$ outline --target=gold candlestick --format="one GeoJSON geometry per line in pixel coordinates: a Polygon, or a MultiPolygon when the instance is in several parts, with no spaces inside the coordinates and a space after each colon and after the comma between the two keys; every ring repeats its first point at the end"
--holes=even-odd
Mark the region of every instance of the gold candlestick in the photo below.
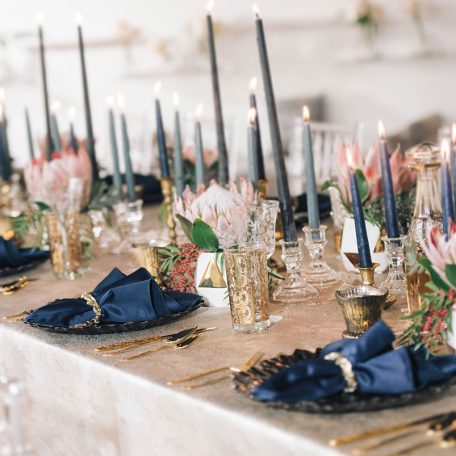
{"type": "Polygon", "coordinates": [[[171,178],[161,178],[161,187],[165,205],[166,205],[168,234],[170,239],[170,243],[173,245],[177,245],[176,239],[177,239],[175,218],[174,220],[172,205],[172,187],[173,183],[171,178]]]}
{"type": "Polygon", "coordinates": [[[373,263],[371,267],[363,268],[359,267],[359,254],[354,252],[344,252],[344,254],[354,267],[359,270],[361,276],[362,284],[369,286],[373,286],[375,282],[374,274],[376,268],[380,265],[377,263],[373,263]]]}

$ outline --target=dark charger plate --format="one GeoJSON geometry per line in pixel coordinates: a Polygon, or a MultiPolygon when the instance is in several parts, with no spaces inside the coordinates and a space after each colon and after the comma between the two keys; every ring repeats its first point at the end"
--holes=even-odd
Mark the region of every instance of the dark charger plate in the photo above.
{"type": "MultiPolygon", "coordinates": [[[[452,385],[456,384],[456,378],[443,383],[432,385],[422,391],[397,395],[363,395],[355,393],[342,393],[314,402],[304,401],[292,404],[281,402],[264,402],[265,405],[275,408],[310,413],[341,414],[341,413],[373,411],[421,403],[433,400],[452,385]]],[[[291,355],[279,355],[268,360],[263,360],[256,366],[244,372],[240,372],[234,375],[233,380],[236,390],[259,402],[251,393],[253,388],[283,368],[291,366],[300,361],[317,357],[319,350],[315,353],[303,350],[297,350],[291,355]]]]}
{"type": "Polygon", "coordinates": [[[183,317],[196,310],[201,306],[202,301],[181,312],[164,317],[158,319],[138,322],[132,322],[109,324],[93,324],[89,326],[79,327],[63,327],[46,325],[40,324],[26,323],[33,327],[43,330],[55,333],[79,335],[96,335],[118,333],[143,330],[173,322],[173,321],[183,317]]]}
{"type": "Polygon", "coordinates": [[[0,268],[0,278],[8,277],[9,276],[22,274],[24,272],[31,270],[40,265],[45,261],[47,261],[47,258],[44,259],[36,260],[28,263],[24,265],[16,267],[6,267],[0,268]]]}

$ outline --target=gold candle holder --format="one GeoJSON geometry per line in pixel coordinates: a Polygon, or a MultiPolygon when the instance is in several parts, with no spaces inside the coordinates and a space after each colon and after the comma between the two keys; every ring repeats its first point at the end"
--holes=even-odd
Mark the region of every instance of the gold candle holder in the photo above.
{"type": "Polygon", "coordinates": [[[163,259],[160,250],[167,246],[167,242],[150,241],[152,242],[132,243],[132,253],[138,265],[138,266],[146,268],[154,278],[158,285],[164,285],[161,276],[160,269],[163,259]]]}
{"type": "Polygon", "coordinates": [[[168,234],[170,241],[170,245],[176,245],[177,243],[176,225],[173,213],[172,206],[172,189],[173,183],[171,178],[161,178],[161,187],[165,205],[166,205],[168,234]]]}
{"type": "Polygon", "coordinates": [[[369,286],[373,286],[375,282],[375,269],[380,265],[377,263],[373,263],[371,267],[365,268],[361,268],[359,265],[359,254],[354,252],[344,252],[344,254],[347,258],[352,264],[359,272],[361,276],[361,280],[363,285],[369,286]]]}

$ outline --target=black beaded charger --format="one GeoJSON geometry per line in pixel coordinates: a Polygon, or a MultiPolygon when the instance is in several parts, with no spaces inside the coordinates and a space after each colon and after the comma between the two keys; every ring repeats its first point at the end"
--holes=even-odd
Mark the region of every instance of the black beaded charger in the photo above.
{"type": "MultiPolygon", "coordinates": [[[[340,414],[342,413],[371,411],[417,404],[433,400],[451,386],[456,384],[456,377],[449,381],[433,385],[421,391],[396,395],[370,395],[344,392],[316,401],[303,401],[295,403],[275,402],[264,402],[265,405],[275,408],[308,413],[340,414]]],[[[257,401],[262,402],[252,395],[252,390],[268,378],[282,369],[293,365],[305,359],[313,359],[318,357],[319,349],[315,352],[303,350],[297,350],[291,355],[279,355],[273,358],[261,361],[258,365],[247,370],[235,374],[233,378],[235,389],[248,397],[257,401]]]]}
{"type": "Polygon", "coordinates": [[[15,267],[6,267],[0,268],[0,278],[8,277],[9,276],[22,274],[24,272],[31,270],[40,265],[44,262],[47,261],[47,258],[44,259],[36,260],[28,263],[24,265],[15,267]]]}
{"type": "Polygon", "coordinates": [[[66,327],[31,323],[24,321],[31,326],[45,331],[62,334],[85,335],[97,335],[138,331],[167,324],[181,318],[198,309],[201,305],[202,301],[195,304],[184,311],[172,314],[168,316],[152,320],[136,322],[116,323],[97,324],[93,323],[86,326],[80,326],[66,327]]]}

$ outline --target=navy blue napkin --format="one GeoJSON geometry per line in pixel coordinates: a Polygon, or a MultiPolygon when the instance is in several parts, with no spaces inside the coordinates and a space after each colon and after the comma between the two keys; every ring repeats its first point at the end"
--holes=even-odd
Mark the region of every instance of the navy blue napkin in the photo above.
{"type": "MultiPolygon", "coordinates": [[[[184,311],[198,304],[203,298],[198,295],[171,291],[163,292],[157,284],[151,274],[145,268],[140,268],[128,276],[115,267],[94,289],[91,294],[101,308],[101,317],[98,323],[122,323],[154,320],[184,311]]],[[[94,319],[96,315],[93,307],[84,298],[67,298],[54,301],[30,313],[26,319],[27,323],[64,327],[71,327],[87,323],[94,319]]]]}
{"type": "Polygon", "coordinates": [[[318,358],[302,361],[273,375],[252,391],[254,396],[263,401],[277,401],[291,403],[303,401],[316,401],[342,392],[348,384],[341,368],[335,362],[323,358],[330,353],[341,353],[351,364],[356,383],[356,393],[363,394],[393,395],[418,391],[429,385],[447,380],[456,374],[456,356],[426,357],[424,349],[416,351],[411,347],[402,347],[395,350],[392,346],[394,335],[390,328],[382,321],[378,321],[364,336],[357,340],[341,340],[328,345],[321,351],[318,358]]]}
{"type": "Polygon", "coordinates": [[[35,248],[17,248],[12,240],[6,240],[0,236],[0,269],[5,268],[15,268],[26,265],[32,262],[46,259],[49,257],[49,253],[35,248]]]}

